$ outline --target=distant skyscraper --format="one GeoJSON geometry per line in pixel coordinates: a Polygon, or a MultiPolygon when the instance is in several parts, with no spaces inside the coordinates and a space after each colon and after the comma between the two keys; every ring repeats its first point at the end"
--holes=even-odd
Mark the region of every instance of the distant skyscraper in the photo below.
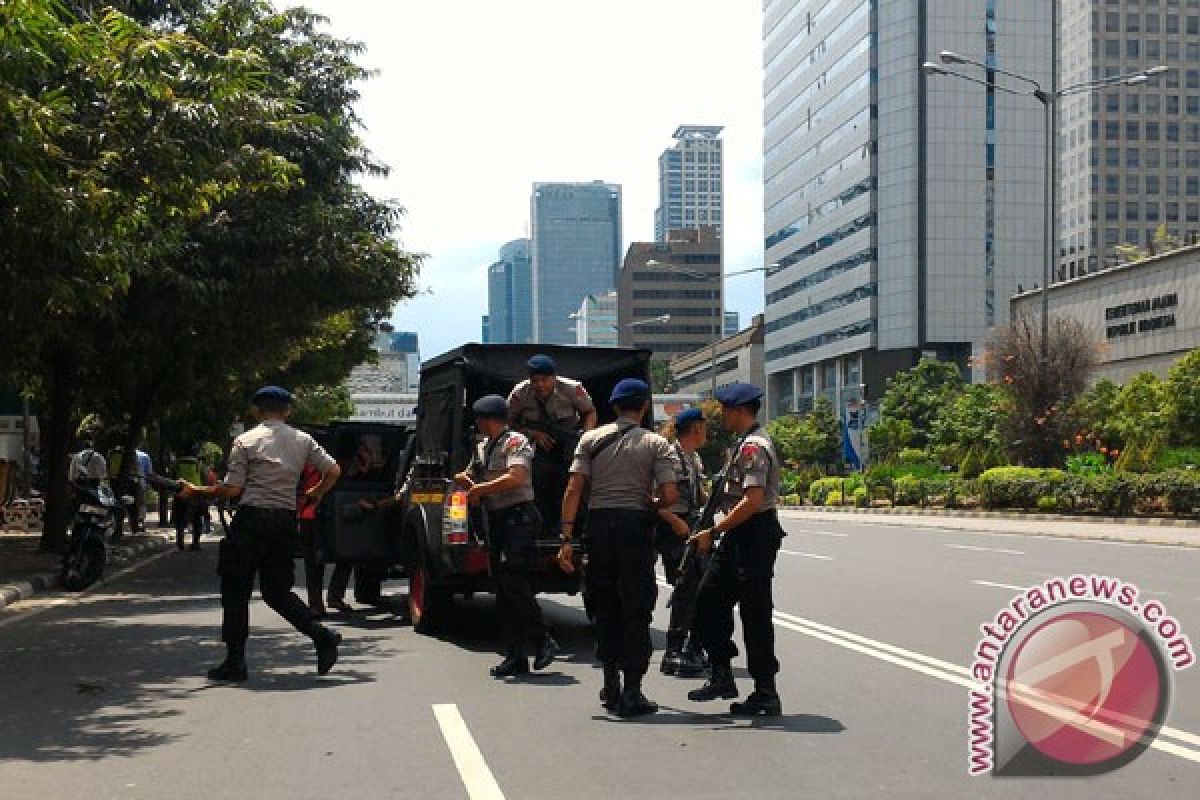
{"type": "Polygon", "coordinates": [[[1059,209],[1058,280],[1072,279],[1118,262],[1117,245],[1127,244],[1150,250],[1161,225],[1181,243],[1200,229],[1200,81],[1200,17],[1195,0],[1169,0],[1080,0],[1059,5],[1059,82],[1065,86],[1162,65],[1173,67],[1164,75],[1152,78],[1143,86],[1113,86],[1094,93],[1070,94],[1059,103],[1059,209]]]}
{"type": "Polygon", "coordinates": [[[736,311],[726,311],[724,314],[724,336],[730,336],[740,332],[740,314],[736,311]]]}
{"type": "Polygon", "coordinates": [[[532,341],[532,266],[529,239],[519,239],[508,243],[500,250],[498,260],[488,267],[488,297],[489,341],[494,342],[510,342],[523,343],[532,341]]]}
{"type": "Polygon", "coordinates": [[[534,304],[534,340],[539,343],[570,344],[575,341],[570,315],[578,310],[583,298],[589,294],[610,290],[615,283],[621,243],[621,190],[619,186],[596,181],[591,183],[535,183],[531,200],[532,230],[532,284],[534,304]]]}
{"type": "Polygon", "coordinates": [[[839,411],[880,399],[890,375],[913,366],[926,353],[962,366],[986,344],[992,326],[1007,324],[1009,296],[1040,279],[1043,264],[1045,139],[1040,103],[978,84],[922,73],[920,64],[946,49],[998,68],[1017,70],[1049,87],[1053,69],[1052,3],[945,0],[840,0],[818,3],[807,0],[768,0],[764,5],[764,181],[766,262],[774,265],[765,277],[765,356],[770,416],[809,408],[817,397],[826,396],[839,411]]]}
{"type": "Polygon", "coordinates": [[[715,228],[718,236],[722,235],[723,217],[723,142],[719,137],[723,126],[682,125],[674,132],[675,144],[663,151],[659,159],[659,205],[655,212],[655,241],[666,242],[667,231],[707,226],[715,228]]]}
{"type": "Polygon", "coordinates": [[[617,345],[617,291],[589,295],[584,298],[578,311],[573,315],[576,336],[575,344],[583,346],[604,347],[612,347],[617,345]]]}
{"type": "Polygon", "coordinates": [[[490,328],[490,324],[489,315],[484,314],[481,318],[481,340],[483,344],[492,343],[490,328]]]}

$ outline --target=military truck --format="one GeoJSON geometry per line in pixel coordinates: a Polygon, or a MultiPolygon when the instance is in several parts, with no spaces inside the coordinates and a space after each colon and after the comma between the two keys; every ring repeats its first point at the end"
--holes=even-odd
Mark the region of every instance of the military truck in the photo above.
{"type": "MultiPolygon", "coordinates": [[[[600,425],[612,421],[614,415],[606,401],[616,383],[629,376],[649,381],[650,351],[635,349],[503,344],[469,344],[451,351],[422,365],[416,428],[410,435],[375,430],[385,440],[361,445],[355,442],[357,432],[331,451],[343,466],[343,478],[322,511],[328,545],[337,558],[354,561],[381,576],[385,568],[400,566],[409,579],[408,610],[416,631],[431,634],[445,629],[454,597],[495,591],[490,572],[487,535],[482,514],[466,505],[466,492],[456,486],[452,477],[467,466],[478,437],[469,408],[478,397],[493,393],[506,395],[527,376],[527,359],[538,352],[548,354],[556,361],[560,375],[581,381],[596,402],[600,425]],[[345,472],[348,453],[362,445],[370,454],[359,459],[380,466],[369,476],[379,478],[393,468],[403,501],[397,514],[364,513],[357,504],[362,497],[381,496],[378,487],[356,482],[345,472]]],[[[567,574],[557,566],[558,530],[545,530],[538,544],[542,556],[535,580],[538,592],[575,594],[580,591],[582,568],[567,574]]]]}

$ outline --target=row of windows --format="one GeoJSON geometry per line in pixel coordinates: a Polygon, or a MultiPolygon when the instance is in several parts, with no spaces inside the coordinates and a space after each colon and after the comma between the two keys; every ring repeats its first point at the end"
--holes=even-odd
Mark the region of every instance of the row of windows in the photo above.
{"type": "Polygon", "coordinates": [[[777,348],[767,351],[765,357],[767,361],[776,361],[798,353],[805,352],[829,344],[849,338],[875,332],[876,325],[874,320],[867,320],[851,324],[777,348]]]}
{"type": "Polygon", "coordinates": [[[707,335],[714,334],[720,336],[722,332],[721,326],[699,325],[683,325],[665,324],[663,325],[638,325],[636,329],[638,336],[651,335],[673,335],[677,334],[688,335],[707,335]]]}
{"type": "Polygon", "coordinates": [[[773,233],[766,238],[765,245],[768,249],[803,231],[818,221],[822,217],[848,205],[859,197],[869,193],[874,187],[874,177],[867,177],[799,217],[789,225],[773,233]]]}
{"type": "MultiPolygon", "coordinates": [[[[1168,202],[1161,204],[1155,202],[1142,204],[1135,202],[1125,202],[1124,207],[1124,221],[1137,221],[1144,216],[1145,221],[1156,222],[1162,219],[1173,222],[1180,220],[1180,214],[1181,204],[1177,202],[1168,202]]],[[[1122,203],[1115,201],[1105,201],[1104,206],[1104,217],[1106,221],[1114,221],[1121,220],[1122,203]]],[[[1195,221],[1200,218],[1200,205],[1194,203],[1186,204],[1187,221],[1195,221]]],[[[1098,209],[1094,209],[1091,217],[1092,221],[1096,220],[1098,209]]]]}
{"type": "Polygon", "coordinates": [[[719,295],[718,290],[693,290],[689,289],[685,290],[641,289],[632,291],[633,300],[668,299],[687,299],[710,300],[718,299],[719,295]]]}
{"type": "Polygon", "coordinates": [[[812,31],[818,24],[826,19],[826,15],[832,12],[842,0],[827,0],[820,8],[809,11],[802,2],[797,2],[772,28],[765,37],[765,46],[768,50],[772,44],[786,30],[789,23],[803,12],[807,15],[806,24],[802,35],[793,36],[783,48],[766,63],[765,70],[769,72],[773,65],[805,44],[812,31]]]}
{"type": "MultiPolygon", "coordinates": [[[[1181,20],[1181,15],[1175,14],[1145,13],[1131,12],[1126,14],[1122,25],[1122,15],[1118,12],[1104,12],[1104,31],[1109,33],[1134,32],[1178,34],[1182,32],[1189,34],[1200,34],[1200,16],[1188,15],[1181,20]]],[[[1100,22],[1094,15],[1093,24],[1100,22]]]]}
{"type": "MultiPolygon", "coordinates": [[[[769,105],[796,82],[801,76],[812,74],[812,67],[828,52],[832,50],[858,26],[869,17],[869,10],[866,5],[862,5],[848,16],[804,57],[797,62],[789,72],[766,93],[763,105],[769,105]]],[[[837,68],[836,64],[831,66],[829,72],[837,68]]],[[[862,40],[869,43],[869,36],[862,40]]],[[[838,62],[846,60],[845,56],[838,62]]],[[[808,92],[811,86],[803,91],[808,92]]]]}
{"type": "MultiPolygon", "coordinates": [[[[1107,248],[1125,243],[1139,245],[1144,241],[1146,246],[1150,246],[1159,239],[1160,231],[1156,228],[1146,228],[1144,234],[1144,240],[1140,239],[1142,231],[1136,228],[1125,229],[1123,239],[1119,228],[1104,228],[1104,237],[1107,248]]],[[[1199,234],[1195,230],[1186,232],[1186,241],[1190,244],[1195,244],[1199,234]]],[[[1176,228],[1171,228],[1168,232],[1169,236],[1177,240],[1180,240],[1180,231],[1176,228]]]]}
{"type": "Polygon", "coordinates": [[[859,301],[876,295],[876,284],[872,282],[806,307],[795,312],[786,315],[767,324],[765,328],[767,333],[773,333],[841,308],[859,301]]]}
{"type": "Polygon", "coordinates": [[[773,224],[771,211],[793,201],[804,197],[810,191],[814,192],[833,180],[836,175],[867,160],[873,151],[872,142],[868,141],[861,145],[854,145],[852,150],[845,156],[810,178],[804,183],[792,191],[773,202],[766,209],[767,225],[773,224]]]}
{"type": "Polygon", "coordinates": [[[647,272],[634,272],[631,279],[635,282],[697,282],[701,283],[711,281],[715,276],[690,275],[676,272],[651,271],[647,272]]]}
{"type": "Polygon", "coordinates": [[[635,318],[649,318],[667,315],[673,317],[704,317],[723,316],[723,312],[711,307],[703,308],[655,307],[648,307],[636,306],[632,308],[632,313],[635,318]]]}
{"type": "Polygon", "coordinates": [[[764,136],[766,141],[770,141],[784,129],[788,129],[788,134],[780,138],[778,142],[772,149],[788,144],[797,133],[810,131],[850,104],[857,103],[868,105],[870,86],[874,79],[873,70],[867,69],[853,80],[846,82],[840,91],[815,108],[808,107],[806,114],[800,115],[791,112],[802,110],[803,104],[791,103],[764,127],[764,136]]]}
{"type": "MultiPolygon", "coordinates": [[[[1143,124],[1137,121],[1127,121],[1122,128],[1121,121],[1109,120],[1104,123],[1104,141],[1138,141],[1142,138],[1143,124]]],[[[1146,121],[1144,125],[1145,141],[1156,141],[1179,142],[1181,133],[1181,124],[1176,122],[1161,123],[1146,121]]],[[[1200,141],[1200,135],[1200,123],[1185,123],[1182,127],[1184,135],[1191,141],[1200,141]]],[[[1090,138],[1095,141],[1098,137],[1101,122],[1093,119],[1090,129],[1090,138]]]]}
{"type": "MultiPolygon", "coordinates": [[[[1169,115],[1179,115],[1184,108],[1188,115],[1200,115],[1200,96],[1194,95],[1185,96],[1175,95],[1143,94],[1131,92],[1124,95],[1113,93],[1106,93],[1103,98],[1103,110],[1108,113],[1119,113],[1121,109],[1121,98],[1125,97],[1125,111],[1130,114],[1156,115],[1164,111],[1169,115]]],[[[1098,94],[1092,97],[1091,109],[1093,113],[1099,113],[1101,106],[1101,99],[1098,94]]]]}
{"type": "Polygon", "coordinates": [[[869,137],[871,114],[869,107],[864,109],[836,128],[830,131],[810,148],[799,155],[789,164],[774,175],[769,177],[765,183],[764,189],[769,195],[777,186],[785,186],[803,174],[807,174],[811,169],[810,162],[824,154],[829,154],[843,148],[852,141],[854,146],[860,146],[864,138],[869,137]]]}
{"type": "MultiPolygon", "coordinates": [[[[1141,175],[1127,175],[1124,182],[1125,194],[1141,194],[1143,184],[1147,195],[1157,195],[1165,185],[1165,194],[1178,196],[1181,184],[1185,187],[1186,196],[1200,196],[1200,176],[1186,176],[1182,182],[1180,175],[1169,175],[1161,179],[1156,175],[1146,175],[1143,183],[1141,175]]],[[[1105,176],[1105,194],[1121,194],[1121,175],[1109,174],[1105,176]]],[[[1094,173],[1091,176],[1091,190],[1096,193],[1099,189],[1099,176],[1094,173]]]]}
{"type": "Polygon", "coordinates": [[[875,260],[877,254],[873,248],[869,248],[811,273],[800,279],[766,295],[766,301],[767,305],[779,302],[799,292],[820,284],[846,272],[850,271],[875,260]]]}
{"type": "MultiPolygon", "coordinates": [[[[1186,154],[1186,163],[1190,168],[1194,164],[1192,154],[1200,151],[1189,150],[1146,148],[1144,160],[1142,157],[1143,151],[1136,147],[1124,148],[1124,163],[1126,167],[1135,168],[1144,166],[1151,169],[1157,169],[1163,166],[1170,168],[1180,167],[1182,153],[1186,154]]],[[[1104,165],[1111,167],[1119,167],[1122,163],[1122,148],[1107,146],[1104,150],[1104,165]]],[[[1092,147],[1089,151],[1089,164],[1094,167],[1100,164],[1100,148],[1092,147]]],[[[1078,167],[1082,169],[1082,162],[1078,167]]]]}

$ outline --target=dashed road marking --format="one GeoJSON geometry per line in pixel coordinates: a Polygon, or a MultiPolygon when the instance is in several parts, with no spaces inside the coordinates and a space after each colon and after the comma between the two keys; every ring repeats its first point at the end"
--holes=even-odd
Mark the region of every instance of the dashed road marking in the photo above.
{"type": "Polygon", "coordinates": [[[951,549],[979,552],[987,552],[1014,555],[1025,555],[1024,551],[1000,548],[996,548],[959,544],[945,544],[944,546],[951,549]]]}
{"type": "Polygon", "coordinates": [[[505,796],[501,790],[468,728],[456,704],[434,704],[432,709],[459,773],[470,800],[505,800],[505,796]]]}
{"type": "Polygon", "coordinates": [[[786,549],[782,549],[778,552],[788,555],[820,560],[829,561],[833,560],[832,556],[796,551],[786,549]]]}

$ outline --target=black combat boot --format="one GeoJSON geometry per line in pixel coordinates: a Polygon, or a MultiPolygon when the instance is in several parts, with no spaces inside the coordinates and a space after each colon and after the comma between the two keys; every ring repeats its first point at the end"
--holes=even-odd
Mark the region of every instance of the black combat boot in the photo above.
{"type": "Polygon", "coordinates": [[[688,693],[689,700],[700,702],[706,702],[721,698],[726,699],[731,699],[738,696],[738,691],[730,665],[726,663],[713,662],[711,675],[703,686],[688,693]]]}
{"type": "Polygon", "coordinates": [[[320,625],[318,632],[314,635],[313,639],[317,654],[317,667],[318,675],[325,675],[332,669],[338,658],[338,647],[342,640],[341,634],[320,625]]]}
{"type": "Polygon", "coordinates": [[[680,648],[676,647],[668,647],[663,656],[660,666],[661,673],[665,675],[674,675],[678,672],[682,656],[682,652],[680,648]]]}
{"type": "Polygon", "coordinates": [[[602,705],[610,712],[617,712],[622,691],[620,669],[614,664],[604,664],[604,685],[599,694],[602,705]]]}
{"type": "Polygon", "coordinates": [[[207,671],[208,679],[213,681],[226,682],[243,682],[247,680],[248,674],[244,652],[244,646],[227,645],[227,656],[221,664],[207,671]]]}
{"type": "Polygon", "coordinates": [[[516,647],[508,650],[503,660],[488,671],[492,677],[498,678],[515,677],[529,672],[529,664],[522,648],[516,647]]]}
{"type": "Polygon", "coordinates": [[[629,717],[653,714],[659,710],[659,706],[645,697],[641,690],[642,675],[626,671],[624,688],[620,695],[616,712],[619,717],[629,717]]]}
{"type": "Polygon", "coordinates": [[[771,717],[781,715],[782,711],[780,698],[775,687],[774,680],[756,681],[755,689],[744,702],[735,702],[731,704],[730,713],[736,716],[761,717],[771,717]]]}
{"type": "Polygon", "coordinates": [[[559,645],[555,640],[548,632],[543,638],[539,645],[533,661],[533,669],[540,670],[550,665],[559,651],[559,645]]]}
{"type": "Polygon", "coordinates": [[[697,677],[703,674],[705,669],[705,660],[702,651],[688,646],[679,654],[675,673],[678,677],[685,678],[697,677]]]}

